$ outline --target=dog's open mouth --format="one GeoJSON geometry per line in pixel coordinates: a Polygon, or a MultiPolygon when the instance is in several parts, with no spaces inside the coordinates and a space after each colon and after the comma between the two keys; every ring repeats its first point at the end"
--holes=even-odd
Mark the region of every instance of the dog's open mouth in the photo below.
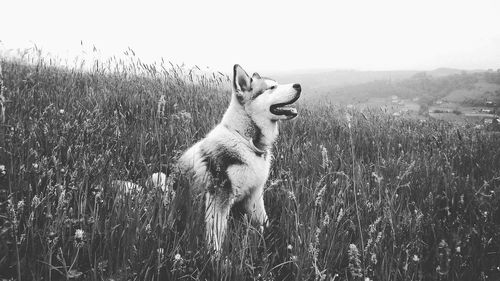
{"type": "Polygon", "coordinates": [[[291,104],[287,103],[279,103],[281,104],[276,104],[271,106],[270,109],[271,113],[275,115],[283,115],[291,117],[294,117],[298,115],[297,109],[291,106],[291,104]]]}
{"type": "Polygon", "coordinates": [[[293,99],[287,102],[275,104],[270,106],[270,112],[275,115],[283,115],[291,118],[295,117],[299,114],[298,113],[296,108],[292,107],[292,105],[300,96],[300,94],[297,94],[293,99]]]}

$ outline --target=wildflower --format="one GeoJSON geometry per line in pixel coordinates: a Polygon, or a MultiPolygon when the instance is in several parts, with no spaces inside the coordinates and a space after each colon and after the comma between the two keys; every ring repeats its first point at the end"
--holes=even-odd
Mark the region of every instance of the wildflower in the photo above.
{"type": "Polygon", "coordinates": [[[319,191],[316,197],[315,204],[317,206],[321,206],[322,200],[324,195],[326,191],[326,187],[328,186],[324,185],[319,191]]]}
{"type": "Polygon", "coordinates": [[[32,200],[31,205],[32,208],[36,208],[41,202],[37,195],[35,195],[32,200]]]}
{"type": "Polygon", "coordinates": [[[457,253],[460,253],[461,251],[461,247],[459,246],[457,246],[456,249],[455,249],[457,253]]]}
{"type": "Polygon", "coordinates": [[[179,112],[180,119],[184,121],[190,121],[192,118],[191,114],[188,112],[184,110],[183,110],[179,112]]]}
{"type": "Polygon", "coordinates": [[[75,231],[74,242],[75,247],[79,248],[83,247],[84,243],[83,239],[84,237],[84,231],[82,229],[78,229],[75,231]]]}
{"type": "Polygon", "coordinates": [[[419,255],[414,254],[416,255],[413,255],[413,258],[412,258],[414,262],[417,262],[421,259],[417,256],[419,255]]]}
{"type": "Polygon", "coordinates": [[[344,213],[343,208],[341,208],[338,215],[337,220],[337,222],[338,224],[344,215],[344,213]]]}
{"type": "Polygon", "coordinates": [[[19,202],[18,200],[17,208],[19,212],[22,212],[23,208],[24,208],[25,204],[24,200],[20,200],[19,202]]]}
{"type": "Polygon", "coordinates": [[[351,274],[354,278],[361,277],[362,277],[361,266],[360,254],[355,244],[350,244],[349,246],[348,253],[349,263],[348,267],[351,274]]]}
{"type": "Polygon", "coordinates": [[[81,229],[77,229],[75,232],[75,239],[78,240],[83,240],[84,235],[84,231],[81,229]]]}
{"type": "Polygon", "coordinates": [[[52,231],[48,234],[47,241],[50,247],[52,247],[56,245],[58,241],[58,237],[56,233],[52,231]]]}
{"type": "Polygon", "coordinates": [[[330,221],[330,218],[327,212],[325,212],[323,222],[322,221],[323,226],[325,226],[329,225],[330,221]]]}
{"type": "Polygon", "coordinates": [[[328,152],[326,148],[322,145],[319,147],[321,148],[322,160],[322,166],[324,169],[328,168],[329,164],[328,152]]]}
{"type": "Polygon", "coordinates": [[[289,258],[293,261],[297,261],[297,259],[298,259],[296,255],[293,255],[289,258]]]}
{"type": "Polygon", "coordinates": [[[164,115],[165,103],[166,105],[165,95],[162,95],[159,100],[158,103],[157,112],[158,116],[162,116],[164,115]]]}
{"type": "Polygon", "coordinates": [[[352,116],[348,113],[346,113],[346,119],[348,124],[348,128],[351,129],[351,124],[352,116]]]}
{"type": "Polygon", "coordinates": [[[0,176],[4,176],[6,174],[6,170],[5,165],[0,165],[0,176]]]}
{"type": "Polygon", "coordinates": [[[163,248],[159,248],[158,247],[157,252],[160,256],[163,256],[164,252],[164,249],[163,248]]]}
{"type": "Polygon", "coordinates": [[[174,257],[175,261],[180,261],[182,258],[180,254],[178,252],[174,257]]]}
{"type": "Polygon", "coordinates": [[[374,177],[376,182],[379,184],[380,184],[383,179],[383,176],[380,176],[374,172],[372,172],[372,177],[374,177]]]}
{"type": "Polygon", "coordinates": [[[287,248],[288,250],[292,250],[293,248],[294,247],[290,244],[288,244],[287,248]]]}
{"type": "Polygon", "coordinates": [[[38,167],[39,167],[37,163],[33,163],[32,165],[34,169],[38,169],[38,167]]]}
{"type": "Polygon", "coordinates": [[[60,109],[59,112],[60,114],[64,114],[65,112],[65,110],[64,109],[60,109]]]}

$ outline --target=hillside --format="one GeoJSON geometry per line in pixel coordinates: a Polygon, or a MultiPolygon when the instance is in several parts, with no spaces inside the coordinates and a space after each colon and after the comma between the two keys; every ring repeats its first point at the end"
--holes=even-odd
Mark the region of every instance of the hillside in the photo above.
{"type": "Polygon", "coordinates": [[[278,73],[271,75],[278,81],[285,83],[293,81],[301,81],[303,87],[308,93],[307,99],[322,97],[326,95],[332,95],[336,97],[343,91],[337,91],[340,89],[353,87],[356,94],[357,98],[363,98],[367,89],[376,91],[387,89],[387,87],[379,83],[383,82],[398,83],[399,81],[410,79],[416,75],[424,73],[429,77],[438,78],[465,73],[471,74],[481,72],[481,70],[474,70],[466,71],[458,69],[444,68],[440,68],[426,72],[410,70],[404,71],[403,70],[395,71],[368,71],[346,70],[312,70],[292,71],[285,73],[278,73]],[[356,89],[361,84],[361,93],[356,89]]]}
{"type": "MultiPolygon", "coordinates": [[[[206,246],[203,236],[203,209],[197,199],[192,200],[193,218],[182,232],[166,223],[177,175],[171,171],[179,154],[206,134],[221,118],[230,96],[224,76],[192,76],[176,67],[116,63],[112,70],[93,67],[91,71],[55,67],[41,59],[32,64],[18,59],[1,58],[5,120],[0,126],[0,278],[24,280],[364,280],[499,280],[500,274],[500,144],[498,135],[436,120],[422,121],[392,116],[378,109],[358,109],[341,106],[334,99],[302,100],[298,102],[299,118],[281,125],[279,139],[274,148],[274,161],[264,198],[271,225],[262,233],[239,217],[233,217],[222,255],[217,258],[206,246]],[[143,185],[151,174],[158,171],[168,173],[169,193],[153,188],[130,194],[113,188],[112,180],[119,179],[143,185]]],[[[387,88],[406,87],[420,93],[414,78],[405,82],[387,83],[387,88]]]]}

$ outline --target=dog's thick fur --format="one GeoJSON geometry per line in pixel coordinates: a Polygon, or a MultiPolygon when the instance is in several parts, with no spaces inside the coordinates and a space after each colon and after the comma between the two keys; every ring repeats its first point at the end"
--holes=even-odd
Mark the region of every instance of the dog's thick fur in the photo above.
{"type": "Polygon", "coordinates": [[[220,251],[226,233],[228,218],[231,209],[237,202],[255,225],[262,226],[267,224],[268,217],[265,210],[263,196],[264,186],[268,178],[271,162],[271,148],[278,135],[278,121],[291,119],[297,116],[297,111],[293,108],[286,106],[298,100],[302,89],[299,84],[278,85],[274,80],[260,77],[256,72],[250,77],[239,65],[235,65],[234,70],[232,95],[230,104],[221,121],[206,137],[195,144],[184,153],[179,159],[178,166],[184,177],[189,179],[188,187],[180,184],[180,188],[187,188],[204,192],[205,200],[205,216],[206,238],[208,242],[216,251],[220,251]]]}

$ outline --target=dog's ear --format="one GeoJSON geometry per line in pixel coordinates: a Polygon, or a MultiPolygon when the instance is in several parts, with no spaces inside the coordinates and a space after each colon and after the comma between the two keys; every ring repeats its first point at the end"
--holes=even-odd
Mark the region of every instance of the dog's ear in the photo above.
{"type": "Polygon", "coordinates": [[[240,65],[236,64],[235,66],[234,64],[233,86],[233,90],[236,92],[241,91],[250,91],[251,89],[251,79],[245,71],[240,65]]]}
{"type": "Polygon", "coordinates": [[[252,76],[253,79],[261,79],[261,77],[258,73],[254,73],[252,76]]]}

